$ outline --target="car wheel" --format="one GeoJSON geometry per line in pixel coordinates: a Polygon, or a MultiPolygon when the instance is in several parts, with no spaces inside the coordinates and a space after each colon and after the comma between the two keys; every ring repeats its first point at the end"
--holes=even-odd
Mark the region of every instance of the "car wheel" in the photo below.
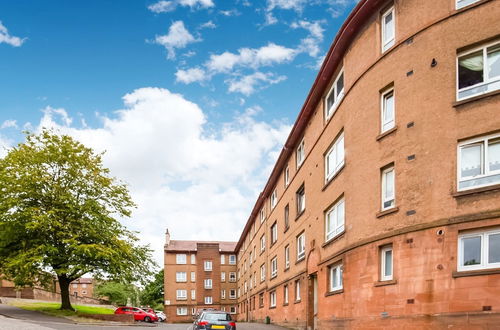
{"type": "Polygon", "coordinates": [[[145,316],[144,318],[144,322],[149,322],[147,323],[151,322],[151,318],[149,316],[145,316]]]}

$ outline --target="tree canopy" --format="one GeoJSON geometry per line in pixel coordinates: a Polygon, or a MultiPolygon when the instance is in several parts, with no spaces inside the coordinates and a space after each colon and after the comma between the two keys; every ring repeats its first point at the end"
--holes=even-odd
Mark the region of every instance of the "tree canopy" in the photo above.
{"type": "Polygon", "coordinates": [[[137,298],[139,294],[137,288],[131,283],[112,281],[107,281],[97,285],[94,291],[94,295],[101,298],[105,298],[113,304],[118,305],[126,305],[129,300],[131,304],[136,305],[137,303],[137,298]]]}
{"type": "Polygon", "coordinates": [[[164,269],[160,269],[154,276],[153,280],[148,283],[141,292],[140,297],[140,301],[142,305],[148,305],[156,309],[163,309],[164,289],[164,269]]]}
{"type": "Polygon", "coordinates": [[[20,286],[40,284],[55,275],[60,283],[62,298],[62,309],[72,309],[69,299],[68,283],[88,273],[98,278],[104,276],[111,279],[134,281],[145,277],[153,263],[149,246],[141,246],[135,233],[126,229],[118,219],[130,216],[135,205],[130,196],[126,185],[110,175],[110,171],[103,166],[102,156],[67,135],[59,135],[45,129],[39,135],[27,134],[25,142],[11,149],[0,162],[0,272],[20,286]]]}

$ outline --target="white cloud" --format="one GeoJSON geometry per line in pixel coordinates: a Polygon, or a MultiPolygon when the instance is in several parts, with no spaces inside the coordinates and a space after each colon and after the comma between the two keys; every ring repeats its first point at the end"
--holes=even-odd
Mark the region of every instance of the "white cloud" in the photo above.
{"type": "Polygon", "coordinates": [[[20,38],[15,36],[11,36],[9,33],[7,28],[3,25],[1,21],[0,22],[0,44],[2,43],[6,43],[14,47],[19,47],[25,42],[26,38],[20,38]]]}
{"type": "Polygon", "coordinates": [[[180,69],[175,73],[177,82],[181,82],[185,84],[189,84],[195,82],[201,82],[210,78],[205,71],[201,68],[195,67],[197,68],[192,68],[185,70],[180,69]]]}
{"type": "Polygon", "coordinates": [[[7,153],[9,148],[11,148],[13,143],[11,140],[1,135],[0,136],[0,158],[4,157],[7,153]]]}
{"type": "Polygon", "coordinates": [[[294,59],[296,52],[294,49],[271,43],[258,49],[244,48],[238,49],[238,54],[227,52],[217,55],[211,55],[206,65],[209,70],[216,72],[227,72],[232,70],[235,66],[250,67],[256,69],[262,66],[266,66],[288,62],[294,59]]]}
{"type": "Polygon", "coordinates": [[[240,13],[237,9],[233,9],[229,10],[222,10],[218,12],[224,16],[230,17],[233,16],[237,16],[241,15],[241,11],[240,13]]]}
{"type": "Polygon", "coordinates": [[[323,36],[324,30],[320,25],[326,22],[322,21],[318,21],[310,22],[305,20],[301,20],[293,23],[289,26],[294,29],[304,29],[310,33],[306,38],[301,39],[301,42],[298,48],[298,51],[308,53],[309,56],[313,57],[317,57],[321,50],[320,45],[323,40],[323,36]]]}
{"type": "Polygon", "coordinates": [[[11,128],[18,128],[18,126],[16,120],[5,120],[2,124],[1,126],[0,124],[0,129],[11,128]]]}
{"type": "Polygon", "coordinates": [[[286,79],[286,76],[275,76],[274,74],[270,73],[255,72],[255,73],[235,79],[231,79],[227,81],[229,88],[229,92],[238,92],[248,96],[254,93],[259,85],[261,90],[263,87],[261,86],[263,82],[268,86],[272,84],[276,84],[286,79]]]}
{"type": "Polygon", "coordinates": [[[267,7],[268,11],[270,11],[276,8],[290,10],[300,11],[304,8],[303,7],[307,1],[305,0],[268,0],[267,3],[267,7]]]}
{"type": "Polygon", "coordinates": [[[270,172],[278,154],[290,130],[290,126],[279,122],[269,123],[256,120],[258,109],[252,108],[216,129],[207,123],[206,115],[199,106],[165,89],[153,88],[142,88],[124,96],[125,107],[115,113],[114,117],[100,116],[101,125],[95,128],[76,127],[63,109],[45,108],[37,130],[43,126],[50,127],[72,136],[99,152],[107,150],[103,158],[106,166],[110,168],[113,175],[129,183],[132,196],[138,207],[131,219],[122,220],[129,228],[139,231],[143,242],[150,243],[155,250],[155,257],[161,266],[165,227],[170,229],[173,239],[187,239],[210,240],[219,239],[236,240],[239,236],[255,200],[270,172]]]}
{"type": "Polygon", "coordinates": [[[211,29],[215,29],[217,27],[216,24],[214,24],[211,20],[206,22],[202,24],[201,24],[199,28],[202,29],[206,28],[211,29]]]}
{"type": "Polygon", "coordinates": [[[186,7],[190,7],[192,9],[205,8],[209,8],[214,6],[213,0],[181,0],[169,1],[161,0],[147,7],[149,10],[155,13],[162,13],[171,12],[175,10],[178,5],[186,7]]]}
{"type": "Polygon", "coordinates": [[[189,44],[200,40],[194,38],[191,34],[185,27],[183,21],[174,21],[170,27],[168,34],[160,36],[156,36],[155,43],[164,46],[168,52],[167,57],[171,59],[175,58],[175,49],[179,48],[185,48],[189,44]]]}

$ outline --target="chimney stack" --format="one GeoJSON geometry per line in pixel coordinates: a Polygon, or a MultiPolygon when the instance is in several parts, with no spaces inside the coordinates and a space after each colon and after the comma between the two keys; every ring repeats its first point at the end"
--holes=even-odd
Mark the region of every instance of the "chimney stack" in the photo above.
{"type": "Polygon", "coordinates": [[[168,230],[168,228],[166,229],[165,238],[165,247],[168,247],[170,243],[170,234],[168,230]]]}

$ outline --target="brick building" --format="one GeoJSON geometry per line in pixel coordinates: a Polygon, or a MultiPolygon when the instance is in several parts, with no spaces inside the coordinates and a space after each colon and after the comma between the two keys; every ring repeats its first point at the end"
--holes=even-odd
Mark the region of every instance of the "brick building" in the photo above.
{"type": "MultiPolygon", "coordinates": [[[[94,286],[94,282],[93,278],[80,278],[76,280],[72,282],[71,282],[69,290],[70,290],[70,294],[76,297],[85,297],[92,298],[93,296],[94,286]]],[[[57,285],[58,289],[60,288],[57,285]]]]}
{"type": "Polygon", "coordinates": [[[237,242],[219,242],[185,241],[170,240],[170,235],[167,229],[164,259],[164,281],[165,311],[168,322],[189,322],[199,309],[214,308],[236,314],[237,297],[236,286],[236,257],[234,250],[237,242]]]}
{"type": "Polygon", "coordinates": [[[262,193],[257,200],[234,250],[237,257],[238,319],[262,322],[269,315],[271,322],[299,329],[391,329],[494,328],[500,321],[500,0],[360,0],[337,34],[262,193]]]}

